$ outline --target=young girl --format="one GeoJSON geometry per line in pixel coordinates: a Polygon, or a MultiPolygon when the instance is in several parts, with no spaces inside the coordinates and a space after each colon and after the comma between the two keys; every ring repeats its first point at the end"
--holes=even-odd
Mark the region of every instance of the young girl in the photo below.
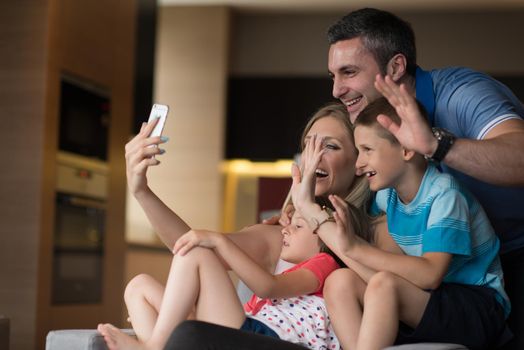
{"type": "MultiPolygon", "coordinates": [[[[258,265],[225,235],[215,232],[199,230],[190,231],[177,240],[173,250],[175,257],[172,264],[158,318],[150,338],[144,342],[138,341],[110,325],[99,325],[99,329],[110,349],[163,349],[172,330],[194,310],[196,319],[275,337],[306,346],[311,349],[339,349],[340,345],[331,327],[322,296],[322,290],[325,278],[340,266],[327,247],[323,244],[307,222],[295,210],[290,224],[283,229],[281,259],[296,265],[278,275],[272,275],[258,265]],[[232,282],[217,254],[221,256],[245,284],[256,293],[242,308],[232,282]]],[[[366,218],[360,210],[350,206],[355,232],[367,234],[368,229],[366,218]]]]}

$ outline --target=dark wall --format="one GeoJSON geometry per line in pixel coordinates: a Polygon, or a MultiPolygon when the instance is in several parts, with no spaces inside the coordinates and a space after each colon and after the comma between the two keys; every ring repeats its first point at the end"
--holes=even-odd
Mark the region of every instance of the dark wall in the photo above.
{"type": "Polygon", "coordinates": [[[495,78],[509,87],[520,100],[520,101],[524,103],[524,76],[511,76],[505,75],[507,76],[494,76],[495,78]]]}
{"type": "Polygon", "coordinates": [[[138,133],[142,122],[147,120],[152,104],[153,92],[154,67],[156,36],[157,6],[157,1],[145,0],[137,0],[137,18],[135,56],[135,80],[134,103],[134,120],[132,134],[138,133]]]}
{"type": "Polygon", "coordinates": [[[333,100],[331,95],[332,83],[329,78],[305,77],[234,77],[229,79],[228,94],[228,104],[226,134],[226,159],[245,158],[257,161],[292,158],[299,150],[299,140],[302,130],[310,116],[320,107],[333,100]]]}
{"type": "MultiPolygon", "coordinates": [[[[228,94],[228,105],[226,135],[226,159],[244,158],[256,161],[265,161],[279,159],[291,159],[299,150],[299,141],[301,133],[309,117],[320,107],[333,99],[331,95],[332,82],[329,78],[307,77],[233,77],[229,79],[228,94]]],[[[524,102],[524,77],[516,76],[496,76],[495,78],[508,85],[520,99],[524,102]]]]}

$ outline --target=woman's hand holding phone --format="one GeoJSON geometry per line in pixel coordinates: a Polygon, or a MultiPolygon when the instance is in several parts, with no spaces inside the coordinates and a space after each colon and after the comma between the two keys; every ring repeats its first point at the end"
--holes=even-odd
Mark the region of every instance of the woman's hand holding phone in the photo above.
{"type": "Polygon", "coordinates": [[[126,171],[128,185],[132,194],[136,196],[143,192],[148,190],[146,173],[149,166],[155,166],[161,163],[154,156],[162,154],[166,151],[158,147],[151,147],[167,142],[168,138],[160,136],[167,114],[167,108],[164,115],[156,118],[154,114],[155,106],[154,104],[148,124],[143,122],[139,133],[125,145],[126,171]],[[159,130],[155,136],[152,134],[155,130],[159,130]],[[162,124],[159,128],[158,122],[162,124]]]}

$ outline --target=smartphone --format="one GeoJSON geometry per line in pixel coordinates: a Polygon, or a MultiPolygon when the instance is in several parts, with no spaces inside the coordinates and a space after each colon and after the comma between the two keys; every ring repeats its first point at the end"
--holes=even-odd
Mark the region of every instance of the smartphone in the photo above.
{"type": "Polygon", "coordinates": [[[161,136],[166,121],[167,115],[169,109],[167,105],[157,104],[153,104],[148,121],[149,122],[158,117],[159,119],[155,127],[149,136],[152,137],[157,136],[161,136]]]}

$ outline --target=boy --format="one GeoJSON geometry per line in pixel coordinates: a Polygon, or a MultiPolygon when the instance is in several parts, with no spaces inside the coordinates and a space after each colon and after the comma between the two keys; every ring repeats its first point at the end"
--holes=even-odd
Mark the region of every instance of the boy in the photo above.
{"type": "Polygon", "coordinates": [[[357,349],[379,349],[395,343],[434,342],[460,343],[471,349],[493,348],[508,338],[505,321],[510,311],[510,304],[502,285],[502,272],[498,256],[499,242],[483,210],[475,199],[450,175],[440,173],[435,165],[427,162],[424,156],[402,147],[394,136],[377,122],[377,116],[386,115],[400,125],[398,114],[421,114],[421,109],[413,98],[404,93],[402,104],[396,102],[396,111],[385,98],[380,98],[369,104],[360,114],[355,123],[355,142],[358,150],[357,171],[368,178],[371,190],[378,191],[371,210],[376,214],[383,212],[387,214],[388,231],[406,255],[395,255],[381,251],[356,239],[352,240],[345,251],[346,257],[377,272],[371,276],[360,293],[357,278],[354,294],[362,312],[341,316],[328,307],[332,319],[346,317],[345,324],[359,325],[348,333],[357,334],[357,339],[347,341],[357,349]]]}

